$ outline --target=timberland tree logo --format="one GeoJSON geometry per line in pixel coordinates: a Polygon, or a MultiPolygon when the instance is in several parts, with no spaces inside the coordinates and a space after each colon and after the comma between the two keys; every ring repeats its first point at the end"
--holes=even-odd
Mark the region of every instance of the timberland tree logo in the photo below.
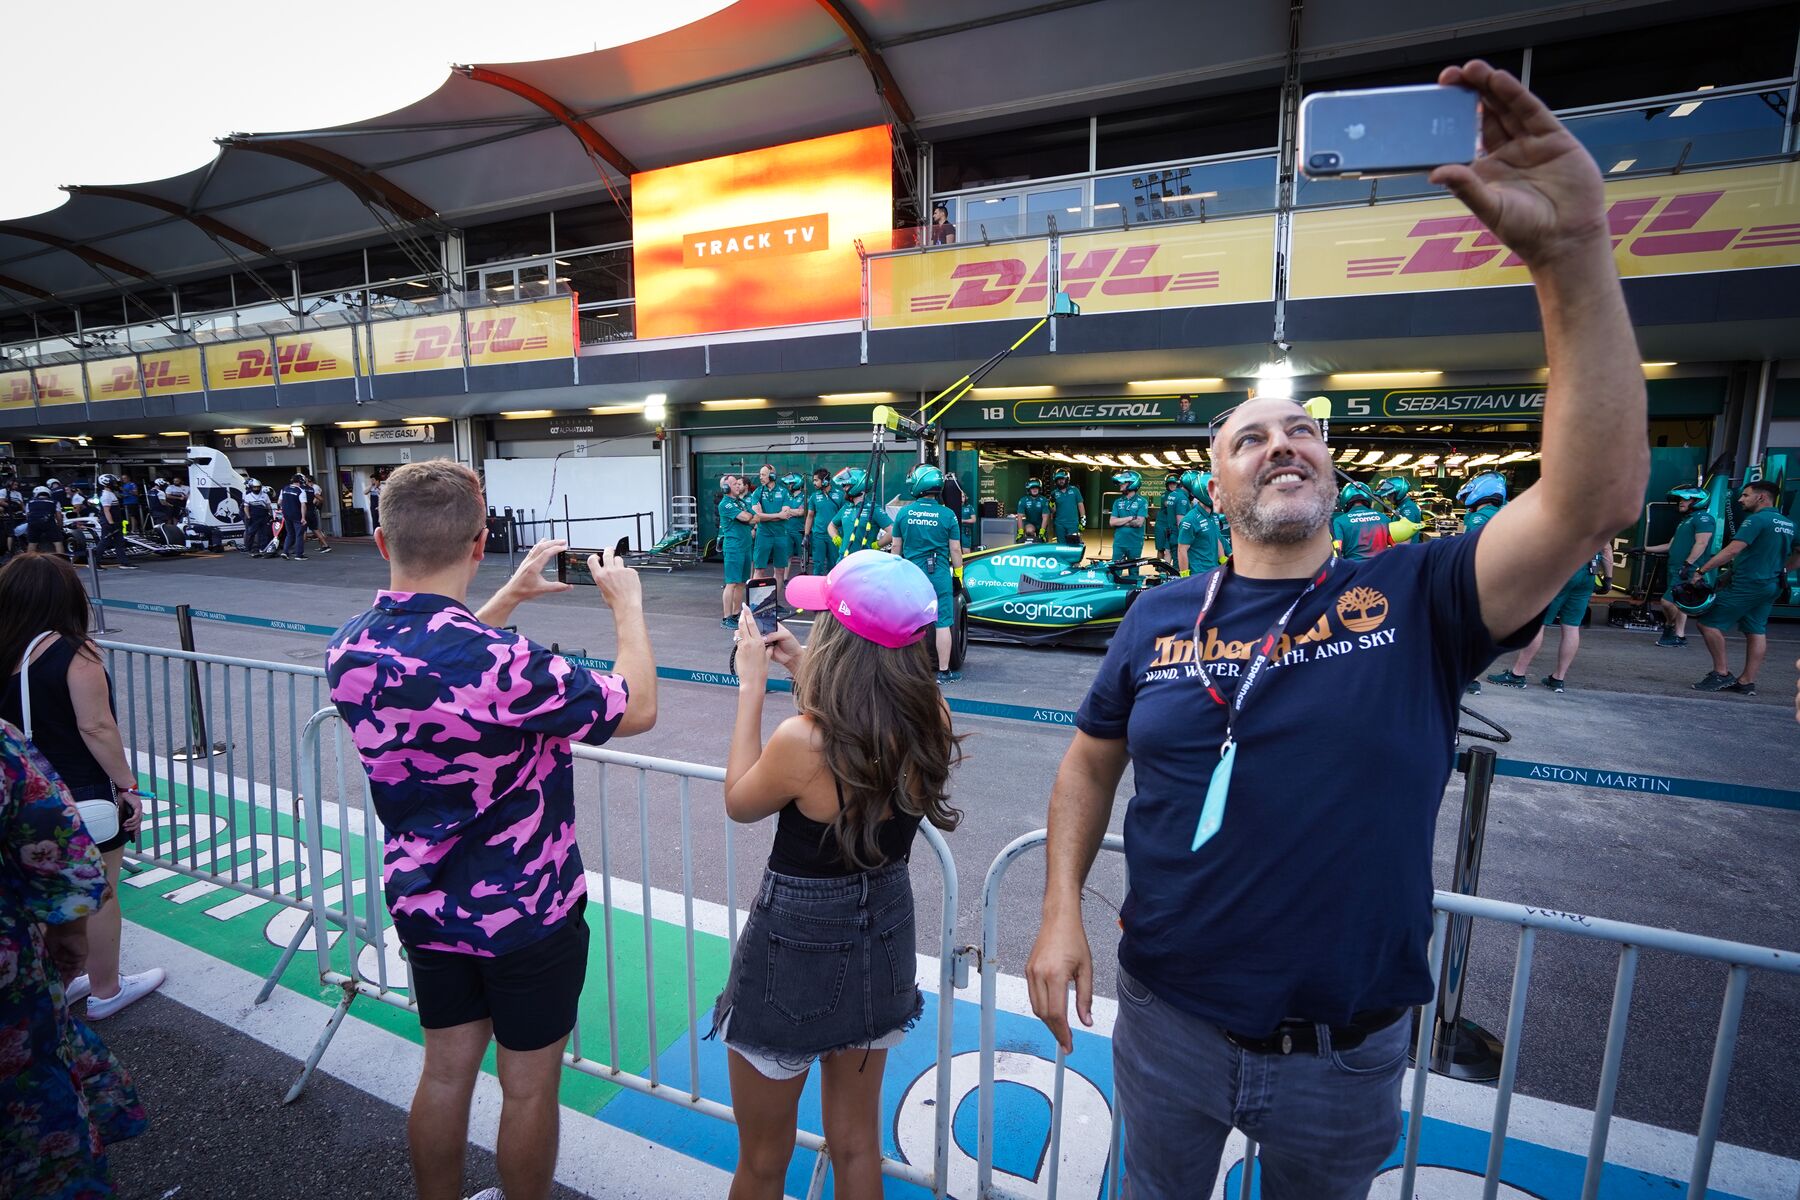
{"type": "MultiPolygon", "coordinates": [[[[1726,194],[1724,188],[1672,195],[1620,200],[1609,205],[1607,213],[1614,249],[1624,248],[1629,256],[1645,258],[1735,250],[1752,250],[1800,243],[1800,224],[1703,228],[1704,218],[1726,194]]],[[[1405,235],[1420,242],[1408,255],[1348,259],[1344,273],[1351,279],[1403,275],[1470,271],[1493,263],[1502,268],[1525,265],[1504,247],[1473,215],[1422,219],[1405,235]]]]}
{"type": "MultiPolygon", "coordinates": [[[[1098,290],[1104,296],[1125,296],[1220,288],[1222,274],[1217,270],[1190,272],[1160,272],[1153,269],[1162,246],[1154,242],[1126,247],[1065,252],[1060,255],[1060,288],[1078,301],[1098,290]]],[[[962,281],[953,293],[915,295],[908,300],[912,312],[981,308],[1010,303],[1029,304],[1046,302],[1048,294],[1048,253],[1036,257],[1035,265],[1027,258],[1000,256],[993,259],[959,264],[950,272],[952,278],[962,281]]]]}
{"type": "Polygon", "coordinates": [[[1384,594],[1372,588],[1359,586],[1348,589],[1336,601],[1336,611],[1339,619],[1348,630],[1357,633],[1368,633],[1380,627],[1386,620],[1388,613],[1388,603],[1384,594]]]}

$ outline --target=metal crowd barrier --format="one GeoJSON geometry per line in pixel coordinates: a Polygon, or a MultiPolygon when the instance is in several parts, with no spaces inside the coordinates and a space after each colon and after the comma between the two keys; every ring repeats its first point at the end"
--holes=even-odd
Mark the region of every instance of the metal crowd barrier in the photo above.
{"type": "MultiPolygon", "coordinates": [[[[575,744],[572,748],[576,760],[596,764],[599,790],[599,862],[587,864],[601,876],[601,895],[589,898],[590,921],[597,898],[606,972],[607,1024],[604,1055],[594,1056],[592,1031],[586,1038],[578,1020],[563,1058],[566,1068],[735,1124],[733,1108],[700,1094],[700,1046],[704,1019],[697,984],[692,785],[696,782],[723,784],[725,769],[575,744]],[[689,1084],[684,1088],[665,1083],[659,1070],[652,878],[650,777],[671,777],[677,785],[689,1084]],[[621,943],[615,933],[610,805],[614,772],[625,772],[635,788],[639,879],[649,1055],[646,1075],[621,1067],[616,962],[621,943]]],[[[304,723],[299,746],[309,863],[309,922],[320,982],[343,993],[285,1101],[293,1101],[301,1092],[358,994],[416,1013],[409,985],[404,996],[389,975],[391,928],[382,889],[382,834],[361,765],[347,748],[343,722],[333,708],[321,708],[304,723]],[[360,825],[363,852],[353,855],[341,840],[340,872],[331,870],[324,831],[360,825]],[[330,789],[324,762],[322,730],[332,725],[337,787],[330,789]],[[339,808],[335,818],[326,805],[334,794],[339,808]],[[333,945],[329,930],[341,930],[333,945]]],[[[952,1108],[950,1101],[957,892],[955,865],[942,835],[928,824],[921,827],[942,876],[936,1041],[937,1077],[933,1159],[929,1168],[886,1157],[883,1173],[946,1196],[952,1108]]],[[[735,953],[739,914],[732,898],[735,880],[734,823],[720,810],[725,832],[724,872],[729,945],[735,953]]],[[[820,1153],[807,1197],[820,1196],[829,1162],[823,1137],[800,1129],[795,1145],[820,1153]]],[[[666,829],[666,816],[658,815],[655,828],[666,829]]]]}
{"type": "MultiPolygon", "coordinates": [[[[1534,908],[1477,897],[1438,892],[1434,896],[1434,930],[1430,950],[1431,977],[1438,979],[1451,919],[1464,918],[1520,927],[1520,933],[1483,1183],[1483,1200],[1494,1200],[1499,1185],[1537,934],[1544,930],[1619,947],[1619,959],[1580,1200],[1595,1200],[1599,1192],[1640,951],[1652,950],[1726,965],[1726,987],[1686,1191],[1687,1200],[1702,1200],[1707,1191],[1750,972],[1756,970],[1800,976],[1800,954],[1572,913],[1534,908]]],[[[984,1200],[1024,1197],[994,1184],[994,1125],[999,906],[1001,884],[1013,862],[1046,843],[1045,829],[1016,837],[994,860],[984,881],[978,1120],[978,1195],[984,1200]]],[[[1414,1196],[1429,1071],[1415,1066],[1411,1076],[1399,1196],[1414,1196]]],[[[1066,1063],[1060,1047],[1056,1059],[1051,1107],[1046,1189],[1040,1200],[1056,1200],[1066,1063]]],[[[1421,1010],[1413,1059],[1416,1065],[1430,1062],[1438,996],[1437,991],[1421,1010]]],[[[1114,1103],[1106,1197],[1119,1197],[1121,1123],[1114,1103]]],[[[1238,1191],[1239,1200],[1250,1200],[1257,1144],[1248,1141],[1238,1191]]],[[[1102,849],[1123,854],[1123,837],[1107,834],[1102,849]]]]}

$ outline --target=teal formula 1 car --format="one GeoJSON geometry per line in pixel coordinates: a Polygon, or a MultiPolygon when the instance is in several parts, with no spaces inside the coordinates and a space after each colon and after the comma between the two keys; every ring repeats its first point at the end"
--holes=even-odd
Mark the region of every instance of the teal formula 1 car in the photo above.
{"type": "Polygon", "coordinates": [[[959,601],[958,642],[968,638],[1029,644],[1105,644],[1138,594],[1176,576],[1170,565],[1154,558],[1082,564],[1083,546],[1046,543],[1020,543],[966,554],[959,601]]]}

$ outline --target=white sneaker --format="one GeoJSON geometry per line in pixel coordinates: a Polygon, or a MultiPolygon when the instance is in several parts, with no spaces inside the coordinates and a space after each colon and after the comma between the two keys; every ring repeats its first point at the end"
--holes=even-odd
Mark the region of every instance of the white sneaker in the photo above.
{"type": "Polygon", "coordinates": [[[91,990],[90,980],[88,974],[82,974],[74,979],[65,990],[67,1004],[72,1005],[91,995],[91,990]]]}
{"type": "Polygon", "coordinates": [[[489,1187],[467,1198],[467,1200],[504,1200],[504,1195],[499,1187],[489,1187]]]}
{"type": "Polygon", "coordinates": [[[89,993],[86,1016],[91,1021],[110,1017],[137,1000],[160,988],[167,975],[161,967],[153,967],[143,972],[120,976],[120,991],[111,997],[102,998],[89,993]]]}

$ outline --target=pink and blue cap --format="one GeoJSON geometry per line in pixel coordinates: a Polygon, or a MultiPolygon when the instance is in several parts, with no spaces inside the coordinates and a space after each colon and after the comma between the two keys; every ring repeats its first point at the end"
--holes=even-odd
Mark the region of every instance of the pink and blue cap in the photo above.
{"type": "Polygon", "coordinates": [[[936,591],[926,574],[912,562],[878,550],[860,550],[844,558],[827,575],[797,576],[786,583],[789,604],[811,611],[828,611],[856,635],[892,649],[917,643],[935,624],[937,616],[936,591]]]}

